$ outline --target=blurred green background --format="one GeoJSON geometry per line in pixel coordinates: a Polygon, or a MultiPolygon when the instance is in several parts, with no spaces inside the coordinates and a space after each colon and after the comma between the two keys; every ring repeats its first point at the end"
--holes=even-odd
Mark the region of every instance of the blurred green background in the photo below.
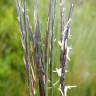
{"type": "MultiPolygon", "coordinates": [[[[68,65],[68,69],[69,71],[66,76],[66,84],[69,85],[77,85],[78,87],[68,91],[68,96],[96,96],[96,0],[75,0],[75,7],[74,14],[73,18],[71,31],[72,35],[72,40],[70,41],[70,45],[72,45],[72,50],[70,56],[71,60],[68,65]]],[[[17,20],[17,18],[15,4],[14,0],[0,0],[0,96],[27,96],[26,86],[25,79],[25,70],[23,62],[23,51],[20,39],[19,26],[17,20]]],[[[41,27],[43,32],[45,29],[45,24],[46,16],[45,10],[49,10],[44,7],[49,4],[46,1],[48,0],[41,0],[40,3],[40,10],[39,14],[41,19],[41,27]],[[44,19],[44,24],[43,22],[44,19]]],[[[55,61],[55,63],[59,61],[56,61],[60,59],[55,59],[55,61]]],[[[58,55],[59,54],[55,53],[53,54],[57,54],[58,55]]],[[[54,34],[57,35],[59,34],[54,34]]]]}

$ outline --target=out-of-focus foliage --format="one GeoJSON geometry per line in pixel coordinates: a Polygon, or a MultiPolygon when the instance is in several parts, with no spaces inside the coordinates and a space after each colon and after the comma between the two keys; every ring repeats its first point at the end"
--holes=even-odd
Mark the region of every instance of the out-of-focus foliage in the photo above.
{"type": "MultiPolygon", "coordinates": [[[[75,6],[76,4],[75,9],[74,16],[72,26],[72,38],[71,43],[73,50],[72,48],[71,55],[71,60],[69,64],[68,65],[69,72],[66,77],[66,84],[71,85],[77,85],[78,87],[69,91],[68,92],[68,96],[96,96],[96,42],[96,16],[96,1],[94,0],[74,0],[76,1],[75,6]]],[[[23,52],[20,39],[19,28],[17,21],[16,11],[15,7],[15,3],[14,0],[0,0],[0,96],[27,96],[26,84],[25,81],[25,70],[23,62],[23,52]]],[[[43,5],[44,0],[40,0],[40,16],[42,23],[44,19],[44,22],[41,27],[44,33],[45,27],[45,21],[44,10],[47,10],[45,6],[46,5],[43,5]]],[[[58,52],[55,52],[55,57],[57,57],[58,54],[59,56],[58,52]]],[[[55,60],[60,60],[58,59],[60,58],[55,58],[55,60]]],[[[55,63],[57,62],[59,61],[55,61],[55,63]]],[[[57,17],[56,17],[57,19],[59,18],[57,17]]],[[[58,29],[57,27],[56,30],[58,29]]],[[[54,34],[57,35],[59,34],[54,34]]]]}
{"type": "Polygon", "coordinates": [[[23,58],[20,39],[19,28],[18,29],[16,18],[17,20],[16,14],[15,5],[13,0],[1,0],[0,3],[0,96],[26,96],[26,92],[25,85],[24,76],[25,74],[23,61],[22,57],[23,58]]]}

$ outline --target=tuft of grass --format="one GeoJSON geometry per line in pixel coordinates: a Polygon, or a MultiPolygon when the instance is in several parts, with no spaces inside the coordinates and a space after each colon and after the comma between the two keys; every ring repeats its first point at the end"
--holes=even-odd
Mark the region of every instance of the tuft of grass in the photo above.
{"type": "Polygon", "coordinates": [[[59,95],[62,96],[66,96],[67,90],[66,88],[70,88],[75,86],[65,86],[65,81],[66,65],[68,60],[70,60],[69,56],[69,52],[71,48],[71,47],[68,46],[68,42],[71,36],[70,33],[70,25],[72,18],[74,4],[73,0],[70,1],[70,8],[69,15],[66,22],[65,17],[65,0],[60,0],[60,20],[59,18],[60,24],[60,39],[57,43],[59,44],[60,48],[60,61],[59,68],[56,68],[56,71],[53,70],[54,62],[53,62],[55,58],[52,57],[54,57],[55,43],[54,45],[55,40],[54,38],[55,32],[54,27],[55,29],[55,24],[56,16],[57,10],[56,12],[57,1],[55,0],[50,0],[49,3],[49,9],[48,16],[46,21],[45,36],[43,41],[40,25],[40,21],[38,13],[38,0],[34,0],[34,32],[32,32],[32,29],[29,16],[28,14],[28,10],[27,1],[25,0],[16,0],[16,5],[17,9],[18,19],[20,27],[21,39],[24,52],[24,60],[26,72],[28,89],[29,91],[29,95],[32,96],[53,96],[55,86],[58,84],[59,89],[58,87],[59,95]],[[54,75],[53,72],[56,72],[58,75],[58,79],[54,84],[53,79],[54,75]]]}

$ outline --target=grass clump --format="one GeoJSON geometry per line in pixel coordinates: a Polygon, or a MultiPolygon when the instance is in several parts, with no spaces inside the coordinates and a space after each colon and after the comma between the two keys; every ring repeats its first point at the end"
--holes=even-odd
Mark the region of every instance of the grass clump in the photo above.
{"type": "Polygon", "coordinates": [[[65,86],[65,81],[66,65],[68,60],[70,60],[69,56],[69,52],[71,48],[71,47],[68,46],[68,42],[71,37],[70,32],[70,23],[72,19],[73,10],[74,4],[73,5],[73,0],[70,1],[70,8],[69,15],[67,19],[67,24],[65,21],[65,0],[60,0],[60,20],[59,18],[60,24],[60,37],[58,41],[55,38],[54,40],[55,30],[55,20],[57,16],[56,14],[57,12],[56,8],[57,4],[57,1],[55,0],[50,0],[49,3],[49,9],[48,16],[46,21],[45,36],[43,39],[42,36],[40,25],[40,21],[38,13],[38,0],[34,0],[34,27],[34,31],[33,32],[28,12],[27,0],[16,0],[16,5],[17,9],[18,19],[20,27],[21,39],[24,52],[24,60],[26,71],[27,81],[29,93],[30,96],[54,96],[54,91],[55,93],[56,89],[60,90],[58,91],[58,95],[62,96],[66,96],[67,92],[67,88],[71,88],[76,86],[65,86]],[[56,68],[56,71],[53,70],[54,66],[54,54],[55,46],[54,42],[57,41],[56,43],[60,46],[60,61],[59,68],[56,68]],[[54,83],[54,73],[55,71],[58,75],[58,80],[54,83]],[[53,86],[57,86],[57,88],[56,87],[53,86]],[[55,88],[55,91],[54,90],[55,88]]]}

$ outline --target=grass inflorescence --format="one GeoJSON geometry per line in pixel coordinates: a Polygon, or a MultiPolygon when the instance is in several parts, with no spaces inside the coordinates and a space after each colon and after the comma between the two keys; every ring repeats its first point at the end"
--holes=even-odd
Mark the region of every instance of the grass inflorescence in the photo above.
{"type": "Polygon", "coordinates": [[[32,29],[29,16],[28,15],[28,11],[27,0],[16,0],[16,4],[18,17],[19,25],[20,25],[21,39],[24,52],[24,60],[26,71],[27,80],[28,84],[28,88],[30,95],[31,96],[53,96],[54,90],[53,92],[53,88],[58,82],[59,84],[59,90],[60,96],[66,96],[66,89],[67,87],[70,88],[70,86],[68,87],[65,86],[65,79],[66,65],[68,60],[70,60],[69,55],[69,50],[72,48],[68,46],[68,41],[70,38],[70,23],[72,19],[73,9],[73,0],[70,1],[70,8],[69,15],[67,20],[67,24],[65,21],[65,0],[60,0],[60,18],[62,18],[58,21],[60,21],[60,39],[57,43],[59,44],[60,48],[60,69],[56,68],[56,71],[53,70],[53,59],[54,55],[53,52],[55,47],[54,46],[54,35],[55,29],[54,31],[56,12],[57,12],[56,8],[57,4],[57,0],[50,0],[49,3],[49,7],[48,16],[46,21],[45,36],[43,41],[42,39],[42,35],[40,27],[40,22],[38,12],[38,0],[34,0],[34,31],[33,33],[32,29]],[[58,76],[58,80],[55,84],[53,81],[53,78],[54,72],[57,72],[58,76]]]}

